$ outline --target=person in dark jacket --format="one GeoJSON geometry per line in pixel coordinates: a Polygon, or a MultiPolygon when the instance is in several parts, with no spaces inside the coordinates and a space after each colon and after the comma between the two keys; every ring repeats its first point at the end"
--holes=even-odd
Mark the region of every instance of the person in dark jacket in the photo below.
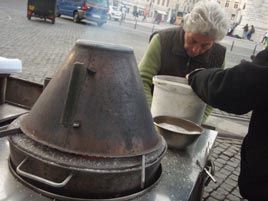
{"type": "Polygon", "coordinates": [[[268,132],[267,128],[268,116],[268,94],[267,90],[268,86],[268,48],[258,53],[252,62],[243,62],[234,67],[225,70],[221,69],[199,69],[190,73],[186,76],[190,85],[199,97],[208,104],[227,112],[239,115],[252,111],[248,132],[243,141],[241,151],[241,169],[238,183],[242,197],[251,201],[263,201],[268,200],[267,194],[268,190],[268,132]]]}
{"type": "Polygon", "coordinates": [[[247,38],[249,40],[251,40],[252,34],[256,33],[255,32],[255,28],[254,25],[251,25],[251,29],[248,31],[247,38]]]}
{"type": "Polygon", "coordinates": [[[243,34],[242,38],[245,39],[247,38],[247,36],[249,29],[248,24],[246,24],[243,28],[243,34]]]}

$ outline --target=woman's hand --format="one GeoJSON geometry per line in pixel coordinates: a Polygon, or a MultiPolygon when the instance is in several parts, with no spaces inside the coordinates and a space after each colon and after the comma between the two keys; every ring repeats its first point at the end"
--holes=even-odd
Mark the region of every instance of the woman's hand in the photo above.
{"type": "Polygon", "coordinates": [[[206,69],[204,68],[199,68],[197,69],[196,69],[191,72],[187,74],[186,73],[185,79],[186,77],[187,81],[190,75],[191,74],[198,71],[206,69]]]}
{"type": "Polygon", "coordinates": [[[189,74],[191,73],[188,74],[187,73],[185,77],[188,81],[189,74]]]}

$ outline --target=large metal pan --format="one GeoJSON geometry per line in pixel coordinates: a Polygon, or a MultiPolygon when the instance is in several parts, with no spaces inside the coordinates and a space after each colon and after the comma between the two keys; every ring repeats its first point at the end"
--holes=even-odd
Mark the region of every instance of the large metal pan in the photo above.
{"type": "Polygon", "coordinates": [[[167,143],[169,148],[180,149],[185,149],[190,145],[200,136],[204,129],[197,124],[191,121],[182,118],[166,116],[157,116],[155,117],[154,118],[154,124],[157,131],[160,134],[164,137],[167,143]]]}
{"type": "Polygon", "coordinates": [[[11,166],[14,170],[23,180],[36,186],[35,190],[49,192],[61,196],[65,196],[74,198],[93,199],[104,199],[115,198],[129,195],[141,191],[154,183],[157,179],[155,177],[160,167],[160,160],[164,157],[166,150],[166,144],[163,140],[162,148],[150,154],[128,158],[86,158],[79,156],[62,152],[52,149],[34,141],[22,134],[10,136],[9,140],[10,146],[10,160],[11,166]]]}

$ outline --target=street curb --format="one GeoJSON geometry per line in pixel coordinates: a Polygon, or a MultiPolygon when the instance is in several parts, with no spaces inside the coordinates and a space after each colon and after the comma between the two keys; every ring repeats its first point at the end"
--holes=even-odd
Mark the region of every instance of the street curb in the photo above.
{"type": "Polygon", "coordinates": [[[218,137],[225,138],[234,139],[243,140],[245,136],[241,136],[233,133],[228,133],[218,132],[218,137]]]}

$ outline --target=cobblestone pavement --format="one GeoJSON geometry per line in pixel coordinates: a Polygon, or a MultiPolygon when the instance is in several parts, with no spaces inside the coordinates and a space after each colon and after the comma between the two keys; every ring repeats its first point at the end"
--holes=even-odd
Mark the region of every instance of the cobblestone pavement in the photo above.
{"type": "Polygon", "coordinates": [[[204,190],[203,201],[237,201],[242,200],[237,184],[239,172],[240,172],[240,149],[242,141],[243,140],[227,138],[222,138],[218,137],[214,146],[214,150],[212,154],[211,158],[215,165],[215,178],[217,181],[217,183],[210,182],[208,186],[207,185],[204,190]]]}
{"type": "MultiPolygon", "coordinates": [[[[108,29],[110,25],[108,24],[101,28],[90,25],[73,23],[68,19],[57,18],[55,26],[37,19],[30,21],[26,20],[26,13],[25,9],[14,12],[16,6],[21,3],[26,5],[26,0],[19,1],[9,0],[14,2],[13,6],[2,9],[8,1],[2,0],[0,4],[0,20],[1,26],[0,49],[0,55],[4,57],[13,58],[20,58],[23,62],[23,72],[14,76],[39,83],[43,83],[44,77],[52,77],[55,72],[63,62],[73,46],[75,41],[79,38],[90,39],[95,39],[102,35],[108,29]]],[[[214,150],[212,154],[212,158],[215,162],[217,183],[210,182],[204,191],[204,201],[220,201],[224,200],[231,201],[241,200],[237,185],[237,177],[239,173],[240,147],[242,141],[238,139],[224,138],[217,138],[214,150]]],[[[238,41],[232,51],[230,51],[232,44],[228,38],[225,42],[228,49],[227,59],[230,67],[232,63],[238,62],[242,59],[248,59],[254,50],[255,44],[251,43],[246,45],[251,47],[248,49],[243,46],[243,41],[238,41]]],[[[145,48],[141,44],[148,39],[148,34],[144,36],[143,40],[132,41],[127,38],[119,38],[118,32],[114,31],[109,33],[112,41],[120,41],[125,44],[130,45],[135,42],[137,60],[139,60],[145,48]]],[[[215,109],[213,114],[216,115],[231,116],[231,115],[215,109]]],[[[244,115],[244,119],[248,120],[251,113],[244,115]]],[[[110,40],[107,38],[103,38],[104,42],[110,40]]]]}

